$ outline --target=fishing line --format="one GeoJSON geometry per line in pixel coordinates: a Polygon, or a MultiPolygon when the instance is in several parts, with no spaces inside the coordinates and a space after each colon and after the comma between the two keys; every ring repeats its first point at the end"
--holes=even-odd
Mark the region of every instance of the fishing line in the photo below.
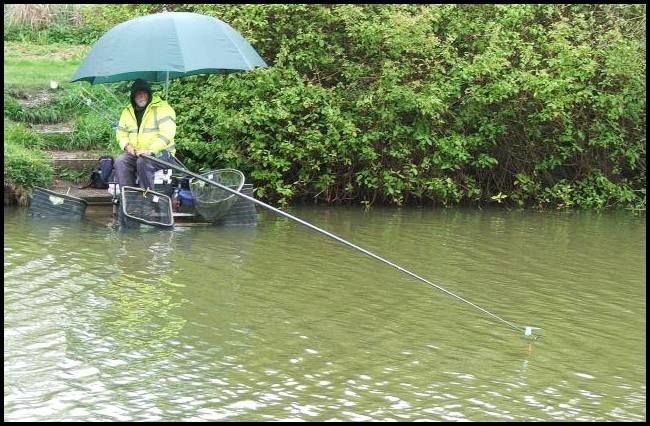
{"type": "Polygon", "coordinates": [[[106,93],[107,93],[116,101],[117,105],[122,105],[123,103],[123,101],[122,101],[116,97],[116,95],[105,86],[107,85],[102,85],[106,93]]]}
{"type": "Polygon", "coordinates": [[[111,124],[114,122],[113,117],[109,116],[107,112],[103,110],[96,106],[94,102],[89,98],[85,98],[82,96],[80,101],[79,102],[80,105],[86,106],[97,113],[103,119],[107,121],[111,124]]]}
{"type": "Polygon", "coordinates": [[[521,327],[514,324],[446,289],[398,265],[344,239],[301,219],[269,205],[254,198],[241,193],[211,180],[170,163],[153,157],[148,155],[141,155],[150,160],[188,175],[236,195],[272,211],[280,215],[297,222],[307,227],[359,251],[417,279],[475,308],[497,320],[520,332],[523,331],[525,337],[533,337],[534,330],[541,330],[540,328],[531,326],[521,327]]]}
{"type": "MultiPolygon", "coordinates": [[[[89,91],[82,87],[81,91],[80,102],[81,104],[89,107],[112,125],[115,117],[106,110],[110,110],[113,106],[109,105],[101,100],[95,96],[89,91]]],[[[105,90],[109,93],[107,89],[103,86],[105,90]]],[[[115,97],[112,93],[110,94],[115,97]]]]}

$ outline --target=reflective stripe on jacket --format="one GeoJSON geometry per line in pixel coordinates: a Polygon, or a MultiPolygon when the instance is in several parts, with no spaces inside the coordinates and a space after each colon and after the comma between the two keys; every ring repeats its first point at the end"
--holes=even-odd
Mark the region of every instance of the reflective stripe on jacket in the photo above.
{"type": "Polygon", "coordinates": [[[123,110],[116,133],[117,139],[121,148],[124,149],[127,144],[131,144],[136,150],[150,150],[154,155],[166,148],[171,154],[175,154],[174,142],[174,138],[176,130],[176,125],[175,121],[176,117],[175,112],[167,102],[162,100],[157,96],[153,96],[152,100],[147,107],[143,115],[140,127],[138,128],[134,110],[131,104],[123,110]]]}

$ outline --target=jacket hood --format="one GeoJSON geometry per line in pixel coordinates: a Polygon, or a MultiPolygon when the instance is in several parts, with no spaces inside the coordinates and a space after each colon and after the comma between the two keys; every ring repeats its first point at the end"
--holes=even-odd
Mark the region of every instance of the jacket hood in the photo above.
{"type": "Polygon", "coordinates": [[[143,108],[146,108],[152,100],[152,93],[150,85],[146,81],[139,79],[134,81],[131,87],[130,100],[133,107],[135,110],[137,107],[135,101],[135,95],[137,91],[143,90],[147,92],[149,96],[148,95],[148,100],[147,105],[143,108]]]}

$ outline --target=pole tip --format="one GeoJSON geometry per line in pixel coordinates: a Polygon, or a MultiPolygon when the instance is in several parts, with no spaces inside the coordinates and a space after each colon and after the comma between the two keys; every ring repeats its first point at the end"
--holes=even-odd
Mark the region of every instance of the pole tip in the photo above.
{"type": "Polygon", "coordinates": [[[531,326],[526,326],[524,329],[524,336],[527,337],[537,338],[539,334],[540,333],[536,330],[542,330],[542,328],[531,326]]]}

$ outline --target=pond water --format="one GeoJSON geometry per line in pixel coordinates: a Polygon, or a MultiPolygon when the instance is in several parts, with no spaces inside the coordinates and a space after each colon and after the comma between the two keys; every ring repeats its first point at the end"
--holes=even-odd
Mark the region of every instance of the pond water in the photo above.
{"type": "Polygon", "coordinates": [[[172,231],[143,230],[124,232],[110,228],[107,216],[88,214],[81,224],[32,220],[23,209],[4,208],[4,421],[135,421],[212,420],[245,421],[298,420],[310,421],[401,420],[541,421],[560,420],[640,421],[646,419],[646,221],[625,212],[554,212],[415,208],[411,209],[297,207],[289,212],[402,266],[514,324],[542,327],[541,337],[532,343],[519,332],[465,303],[354,250],[284,218],[261,211],[255,228],[179,227],[172,231]]]}

